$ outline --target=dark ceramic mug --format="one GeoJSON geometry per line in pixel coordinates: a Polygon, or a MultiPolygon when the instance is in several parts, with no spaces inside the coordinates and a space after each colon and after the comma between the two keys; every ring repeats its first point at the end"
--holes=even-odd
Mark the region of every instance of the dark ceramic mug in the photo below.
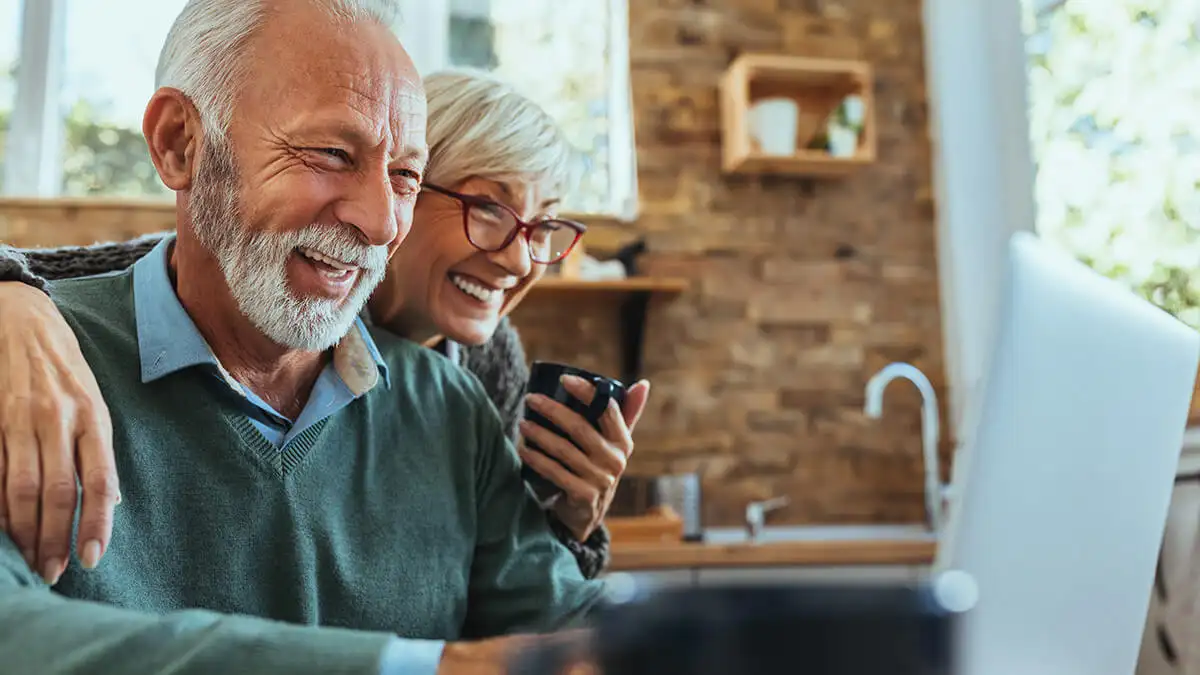
{"type": "MultiPolygon", "coordinates": [[[[537,361],[532,364],[526,391],[530,393],[537,393],[560,403],[584,418],[596,429],[600,429],[599,423],[611,401],[615,400],[619,408],[624,404],[626,388],[620,381],[579,368],[563,364],[537,361]],[[591,383],[595,388],[595,394],[590,404],[585,404],[566,391],[560,379],[566,375],[573,375],[591,383]]],[[[526,464],[522,469],[522,476],[533,490],[539,502],[545,503],[562,492],[561,488],[526,464]]],[[[524,418],[570,441],[569,435],[536,411],[526,407],[524,418]]],[[[544,452],[531,441],[526,440],[526,445],[530,450],[544,452]]],[[[545,454],[569,470],[563,463],[550,455],[545,454]]]]}

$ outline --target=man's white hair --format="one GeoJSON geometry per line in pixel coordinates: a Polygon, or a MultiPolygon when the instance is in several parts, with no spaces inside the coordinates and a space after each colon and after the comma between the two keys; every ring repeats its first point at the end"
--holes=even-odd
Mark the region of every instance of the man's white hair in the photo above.
{"type": "MultiPolygon", "coordinates": [[[[196,105],[207,133],[223,140],[228,129],[236,99],[245,76],[244,57],[250,39],[261,26],[268,11],[284,11],[297,4],[298,0],[189,0],[174,22],[166,38],[156,69],[156,87],[171,87],[181,90],[196,105]]],[[[299,0],[313,4],[329,13],[331,21],[374,21],[394,30],[399,18],[398,0],[299,0]]]]}
{"type": "Polygon", "coordinates": [[[449,187],[469,178],[476,177],[503,182],[514,181],[539,184],[550,191],[550,196],[561,197],[576,187],[584,167],[584,157],[565,137],[553,118],[539,106],[510,85],[485,72],[466,69],[435,72],[424,78],[428,109],[427,138],[430,155],[427,172],[428,182],[449,187]]]}

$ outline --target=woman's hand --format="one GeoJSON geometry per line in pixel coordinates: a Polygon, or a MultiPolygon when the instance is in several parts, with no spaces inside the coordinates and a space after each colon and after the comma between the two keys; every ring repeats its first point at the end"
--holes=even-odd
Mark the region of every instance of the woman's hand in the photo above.
{"type": "MultiPolygon", "coordinates": [[[[649,382],[642,380],[628,389],[621,409],[613,399],[601,418],[599,432],[585,418],[558,402],[536,393],[527,397],[527,404],[568,435],[569,440],[525,419],[519,424],[523,440],[532,443],[544,452],[528,449],[523,441],[519,449],[521,459],[540,474],[561,488],[565,493],[551,507],[554,514],[581,541],[586,540],[602,521],[608,510],[634,447],[632,432],[646,405],[650,388],[649,382]]],[[[592,384],[579,377],[567,376],[562,379],[565,390],[585,404],[590,404],[595,391],[592,384]]]]}
{"type": "Polygon", "coordinates": [[[83,490],[78,536],[78,554],[85,567],[94,567],[107,548],[111,533],[114,505],[120,500],[113,454],[111,420],[92,371],[82,355],[76,337],[49,297],[40,291],[20,283],[0,282],[0,529],[6,530],[27,561],[49,583],[54,584],[66,569],[77,500],[77,471],[83,490]]]}

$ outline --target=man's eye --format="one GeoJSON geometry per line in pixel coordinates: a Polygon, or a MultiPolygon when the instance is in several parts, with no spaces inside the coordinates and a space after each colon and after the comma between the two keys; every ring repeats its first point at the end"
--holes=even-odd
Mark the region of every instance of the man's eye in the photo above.
{"type": "Polygon", "coordinates": [[[400,169],[391,171],[391,178],[393,186],[397,193],[405,196],[414,197],[420,192],[421,186],[420,174],[412,170],[400,169]]]}
{"type": "Polygon", "coordinates": [[[339,148],[322,148],[318,150],[320,152],[334,158],[348,163],[350,160],[349,154],[345,151],[339,148]]]}

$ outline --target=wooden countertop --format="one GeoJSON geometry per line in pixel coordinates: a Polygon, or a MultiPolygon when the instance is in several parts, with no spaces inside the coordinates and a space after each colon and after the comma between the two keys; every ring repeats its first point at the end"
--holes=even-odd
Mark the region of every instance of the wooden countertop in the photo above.
{"type": "Polygon", "coordinates": [[[697,543],[612,543],[609,571],[635,571],[639,570],[787,566],[926,565],[932,563],[936,548],[936,542],[917,540],[879,540],[848,539],[844,540],[809,540],[762,543],[711,544],[697,543]]]}

